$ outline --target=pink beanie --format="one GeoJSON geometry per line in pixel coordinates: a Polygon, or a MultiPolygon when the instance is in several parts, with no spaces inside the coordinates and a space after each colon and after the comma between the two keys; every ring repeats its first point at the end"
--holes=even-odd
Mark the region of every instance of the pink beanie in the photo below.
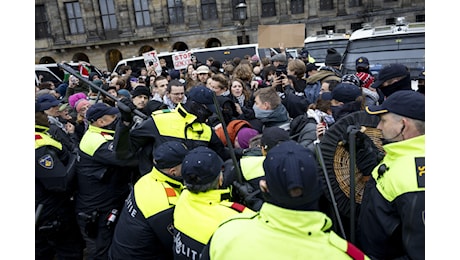
{"type": "Polygon", "coordinates": [[[239,146],[244,149],[249,148],[249,143],[250,139],[259,134],[257,130],[250,128],[246,127],[242,127],[238,132],[237,134],[238,142],[239,146]]]}
{"type": "Polygon", "coordinates": [[[91,103],[87,100],[85,99],[81,99],[76,102],[76,106],[75,107],[77,112],[80,113],[80,112],[83,107],[84,106],[89,104],[91,103]]]}
{"type": "Polygon", "coordinates": [[[74,108],[75,108],[76,102],[81,99],[85,99],[87,98],[86,94],[82,92],[79,92],[74,94],[70,96],[69,96],[68,100],[71,107],[74,108]]]}

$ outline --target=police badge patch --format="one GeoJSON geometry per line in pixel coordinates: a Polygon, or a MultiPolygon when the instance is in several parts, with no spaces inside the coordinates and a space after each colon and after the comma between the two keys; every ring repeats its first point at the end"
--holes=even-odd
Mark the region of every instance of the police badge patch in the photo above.
{"type": "Polygon", "coordinates": [[[415,159],[417,182],[419,188],[425,188],[425,157],[417,157],[415,159]]]}
{"type": "Polygon", "coordinates": [[[54,166],[54,161],[50,154],[45,154],[45,155],[41,157],[38,161],[39,165],[46,169],[52,169],[54,166]]]}

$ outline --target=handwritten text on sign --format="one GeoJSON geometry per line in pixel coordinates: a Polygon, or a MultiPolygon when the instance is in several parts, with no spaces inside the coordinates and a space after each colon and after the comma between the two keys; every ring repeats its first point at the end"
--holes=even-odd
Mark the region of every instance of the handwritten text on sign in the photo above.
{"type": "Polygon", "coordinates": [[[190,52],[179,52],[181,53],[174,54],[172,58],[173,58],[173,62],[175,70],[186,69],[187,65],[191,64],[192,63],[191,58],[192,53],[190,52]]]}

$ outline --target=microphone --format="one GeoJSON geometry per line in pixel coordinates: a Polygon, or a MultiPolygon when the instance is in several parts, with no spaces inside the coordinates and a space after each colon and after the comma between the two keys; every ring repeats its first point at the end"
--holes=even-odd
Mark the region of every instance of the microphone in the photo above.
{"type": "Polygon", "coordinates": [[[402,135],[405,128],[405,124],[403,124],[403,126],[398,134],[392,138],[388,139],[386,139],[387,142],[391,142],[392,141],[401,135],[402,135]]]}

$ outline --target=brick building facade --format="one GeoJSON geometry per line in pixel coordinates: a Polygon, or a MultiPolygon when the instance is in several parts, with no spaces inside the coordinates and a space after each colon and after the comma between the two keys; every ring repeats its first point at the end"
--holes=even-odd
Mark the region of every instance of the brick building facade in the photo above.
{"type": "Polygon", "coordinates": [[[242,27],[235,7],[244,0],[82,0],[71,2],[51,0],[35,0],[35,23],[36,38],[35,43],[35,63],[44,63],[77,60],[85,60],[102,69],[112,70],[119,60],[140,55],[144,52],[155,49],[159,52],[241,44],[245,34],[247,43],[258,43],[258,25],[291,24],[305,23],[306,32],[295,32],[306,36],[325,32],[331,30],[344,33],[359,29],[363,23],[370,23],[374,25],[381,25],[393,23],[397,17],[404,16],[408,22],[416,22],[425,21],[425,0],[251,0],[246,0],[247,10],[247,18],[242,27]]]}

